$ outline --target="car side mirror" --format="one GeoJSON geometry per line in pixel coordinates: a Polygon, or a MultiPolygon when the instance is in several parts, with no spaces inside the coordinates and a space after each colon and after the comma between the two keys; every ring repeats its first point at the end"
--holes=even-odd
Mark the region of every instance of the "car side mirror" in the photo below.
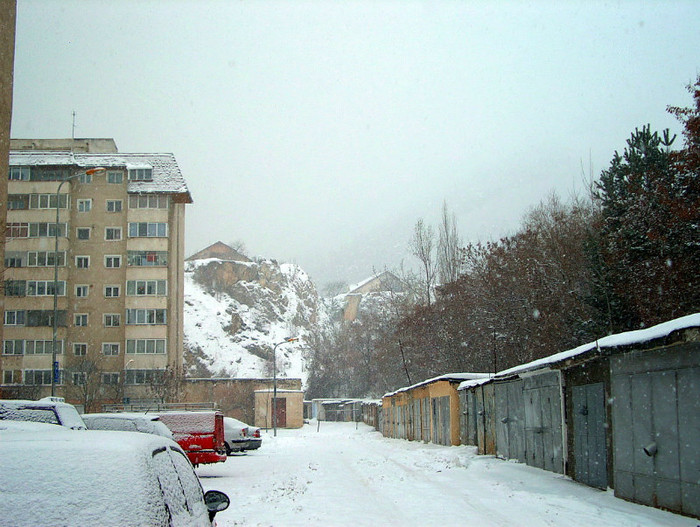
{"type": "Polygon", "coordinates": [[[209,513],[210,520],[212,520],[215,514],[224,510],[227,509],[230,504],[230,499],[225,493],[215,490],[209,490],[204,495],[204,501],[209,513]]]}

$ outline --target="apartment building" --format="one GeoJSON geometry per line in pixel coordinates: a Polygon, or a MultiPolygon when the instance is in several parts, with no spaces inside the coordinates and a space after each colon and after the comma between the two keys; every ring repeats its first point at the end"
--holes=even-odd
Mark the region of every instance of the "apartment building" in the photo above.
{"type": "Polygon", "coordinates": [[[0,366],[2,373],[2,397],[42,397],[54,393],[89,409],[98,408],[101,403],[156,399],[159,385],[181,369],[183,344],[183,276],[185,206],[193,201],[173,154],[120,154],[112,139],[12,140],[7,184],[3,330],[3,345],[0,366]]]}

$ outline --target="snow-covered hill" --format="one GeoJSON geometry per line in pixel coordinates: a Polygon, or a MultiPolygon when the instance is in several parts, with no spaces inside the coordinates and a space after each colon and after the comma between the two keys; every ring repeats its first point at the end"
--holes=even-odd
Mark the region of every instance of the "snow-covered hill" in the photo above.
{"type": "Polygon", "coordinates": [[[279,376],[300,378],[305,386],[307,378],[307,360],[309,348],[309,336],[318,318],[318,295],[314,285],[302,269],[292,264],[279,264],[272,260],[247,262],[212,259],[186,261],[185,272],[185,304],[184,309],[185,363],[189,376],[220,376],[246,378],[265,377],[272,375],[272,352],[274,345],[289,337],[300,337],[299,341],[277,347],[277,370],[279,376]]]}

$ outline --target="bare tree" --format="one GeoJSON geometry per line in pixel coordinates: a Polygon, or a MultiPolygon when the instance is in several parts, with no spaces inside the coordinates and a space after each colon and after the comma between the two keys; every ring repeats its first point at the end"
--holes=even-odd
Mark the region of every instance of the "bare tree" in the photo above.
{"type": "Polygon", "coordinates": [[[415,224],[413,237],[410,242],[410,246],[411,254],[418,258],[421,264],[425,282],[424,283],[426,293],[427,305],[430,306],[431,302],[432,287],[434,283],[436,270],[434,254],[435,246],[435,235],[431,226],[425,224],[423,219],[419,219],[415,224]]]}
{"type": "Polygon", "coordinates": [[[439,228],[439,236],[437,250],[437,263],[438,277],[441,284],[453,282],[458,278],[460,271],[460,249],[461,241],[458,234],[455,215],[449,213],[446,200],[444,201],[442,211],[441,222],[439,228]]]}
{"type": "Polygon", "coordinates": [[[168,366],[165,370],[159,371],[157,375],[153,375],[149,380],[149,390],[153,396],[157,398],[161,403],[174,402],[179,401],[182,395],[184,376],[183,368],[168,366]]]}
{"type": "Polygon", "coordinates": [[[83,406],[86,412],[92,412],[100,410],[102,399],[102,375],[103,371],[99,366],[97,362],[89,358],[84,358],[67,371],[71,376],[67,381],[67,389],[70,397],[79,400],[83,406]]]}

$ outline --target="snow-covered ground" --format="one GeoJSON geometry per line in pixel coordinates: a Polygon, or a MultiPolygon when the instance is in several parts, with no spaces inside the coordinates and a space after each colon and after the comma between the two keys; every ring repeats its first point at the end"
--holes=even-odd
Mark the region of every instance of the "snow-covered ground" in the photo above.
{"type": "Polygon", "coordinates": [[[230,508],[215,517],[219,526],[465,526],[618,526],[697,527],[697,520],[616,499],[611,491],[602,491],[579,484],[565,477],[513,462],[502,461],[491,456],[477,456],[474,447],[449,447],[385,438],[365,424],[321,422],[319,432],[315,421],[299,430],[278,430],[277,437],[265,432],[261,449],[232,457],[222,464],[201,466],[197,470],[205,489],[218,489],[227,492],[232,502],[230,508]]]}

